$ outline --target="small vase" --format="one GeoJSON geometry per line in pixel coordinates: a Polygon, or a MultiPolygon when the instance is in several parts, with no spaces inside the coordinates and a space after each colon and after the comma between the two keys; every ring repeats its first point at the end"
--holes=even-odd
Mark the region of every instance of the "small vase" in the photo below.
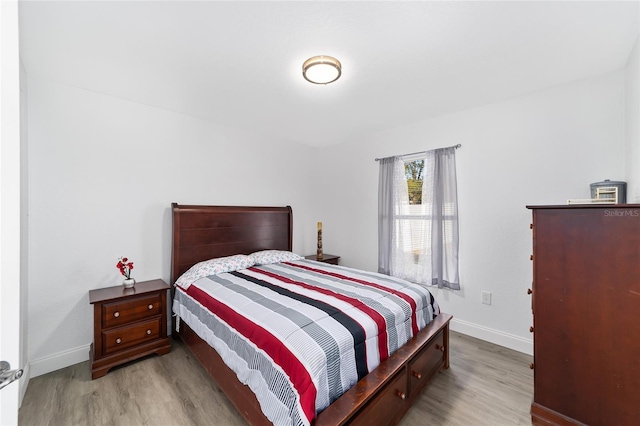
{"type": "Polygon", "coordinates": [[[132,288],[135,284],[135,279],[133,278],[128,278],[123,281],[123,286],[126,288],[132,288]]]}

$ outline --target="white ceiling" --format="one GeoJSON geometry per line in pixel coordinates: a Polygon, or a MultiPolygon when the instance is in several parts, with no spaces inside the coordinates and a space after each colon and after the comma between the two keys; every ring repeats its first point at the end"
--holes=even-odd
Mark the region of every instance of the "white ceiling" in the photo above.
{"type": "Polygon", "coordinates": [[[21,56],[28,74],[257,132],[267,138],[289,140],[315,146],[326,146],[404,124],[473,107],[623,68],[639,32],[640,10],[638,1],[554,2],[485,1],[391,2],[312,2],[180,1],[36,2],[20,1],[21,56]],[[343,75],[337,82],[322,87],[304,81],[300,70],[304,59],[321,54],[336,56],[343,64],[343,75]]]}

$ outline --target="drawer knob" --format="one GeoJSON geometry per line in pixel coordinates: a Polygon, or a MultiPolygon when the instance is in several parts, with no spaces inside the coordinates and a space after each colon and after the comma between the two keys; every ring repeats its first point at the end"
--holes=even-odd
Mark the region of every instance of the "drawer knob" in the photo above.
{"type": "Polygon", "coordinates": [[[534,369],[535,366],[534,363],[530,363],[530,369],[534,369]]]}
{"type": "Polygon", "coordinates": [[[534,332],[534,328],[532,325],[529,330],[532,334],[534,332]]]}
{"type": "Polygon", "coordinates": [[[436,350],[439,350],[443,352],[445,351],[445,347],[442,345],[436,344],[435,347],[436,350]]]}
{"type": "Polygon", "coordinates": [[[530,260],[533,260],[534,256],[532,255],[530,255],[530,260]]]}
{"type": "Polygon", "coordinates": [[[530,229],[533,229],[533,225],[531,222],[530,227],[530,229]]]}
{"type": "Polygon", "coordinates": [[[405,400],[406,398],[406,394],[403,392],[399,390],[396,390],[396,397],[397,395],[400,399],[405,400]]]}
{"type": "Polygon", "coordinates": [[[528,295],[531,295],[533,293],[532,289],[528,289],[527,292],[528,295]]]}
{"type": "Polygon", "coordinates": [[[152,332],[149,328],[146,332],[147,335],[150,335],[152,332]]]}
{"type": "Polygon", "coordinates": [[[120,344],[122,342],[120,338],[117,338],[116,340],[116,344],[120,344]]]}
{"type": "Polygon", "coordinates": [[[153,304],[149,304],[148,307],[149,310],[152,310],[153,308],[153,304]]]}
{"type": "Polygon", "coordinates": [[[419,380],[423,377],[422,376],[420,372],[413,370],[412,371],[412,376],[413,376],[419,380]]]}
{"type": "Polygon", "coordinates": [[[117,312],[113,312],[115,313],[113,314],[115,318],[118,318],[120,315],[119,311],[115,311],[117,312]]]}

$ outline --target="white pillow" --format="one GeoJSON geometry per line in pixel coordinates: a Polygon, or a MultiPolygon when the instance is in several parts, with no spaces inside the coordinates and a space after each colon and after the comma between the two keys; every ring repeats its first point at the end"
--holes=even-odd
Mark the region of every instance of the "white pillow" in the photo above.
{"type": "Polygon", "coordinates": [[[217,258],[197,263],[179,277],[175,284],[187,290],[191,284],[201,278],[226,272],[234,271],[248,268],[254,265],[254,261],[250,256],[244,255],[235,255],[226,257],[217,258]]]}
{"type": "Polygon", "coordinates": [[[303,257],[294,253],[289,251],[275,250],[262,250],[264,251],[254,252],[249,256],[253,261],[255,265],[264,265],[281,262],[293,261],[303,259],[303,257]]]}

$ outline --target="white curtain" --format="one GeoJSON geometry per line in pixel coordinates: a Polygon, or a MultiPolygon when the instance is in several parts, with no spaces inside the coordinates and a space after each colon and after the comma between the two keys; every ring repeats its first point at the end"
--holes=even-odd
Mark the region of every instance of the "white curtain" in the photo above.
{"type": "Polygon", "coordinates": [[[378,212],[378,237],[379,241],[378,266],[378,272],[388,275],[390,275],[391,259],[391,237],[394,224],[394,187],[396,180],[394,176],[396,168],[400,167],[404,168],[404,162],[398,157],[380,158],[379,181],[378,212]]]}
{"type": "Polygon", "coordinates": [[[457,189],[455,159],[455,147],[431,150],[412,157],[392,157],[381,161],[380,168],[379,199],[379,272],[385,273],[423,284],[459,290],[457,189]],[[405,161],[413,161],[425,159],[421,204],[410,204],[405,169],[405,161]],[[385,227],[389,229],[387,234],[380,232],[385,227]]]}

